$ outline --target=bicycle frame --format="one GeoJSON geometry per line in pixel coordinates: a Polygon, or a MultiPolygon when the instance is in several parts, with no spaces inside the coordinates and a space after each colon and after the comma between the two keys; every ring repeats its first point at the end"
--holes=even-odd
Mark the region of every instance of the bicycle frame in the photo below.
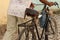
{"type": "MultiPolygon", "coordinates": [[[[24,23],[18,25],[18,27],[22,26],[24,27],[28,26],[25,24],[31,21],[33,21],[31,22],[35,25],[34,29],[35,28],[37,33],[38,39],[39,40],[40,40],[39,34],[38,31],[37,26],[34,20],[34,18],[32,18],[32,19],[24,23]]],[[[19,33],[19,28],[18,29],[18,35],[19,33]]]]}
{"type": "MultiPolygon", "coordinates": [[[[46,14],[45,28],[42,29],[45,30],[46,33],[48,31],[48,21],[49,21],[49,14],[48,13],[49,12],[49,8],[48,7],[46,8],[47,5],[44,6],[43,10],[45,10],[47,13],[46,14]],[[47,11],[48,11],[48,12],[47,11]]],[[[37,26],[34,20],[34,18],[32,18],[32,19],[24,23],[21,24],[18,24],[18,32],[19,32],[19,26],[23,26],[23,27],[26,27],[27,25],[24,25],[29,22],[32,21],[33,24],[34,24],[35,27],[34,27],[36,29],[37,35],[38,36],[38,40],[41,40],[39,36],[38,29],[37,29],[37,26]],[[23,24],[23,25],[22,25],[23,24]]],[[[48,35],[45,34],[45,40],[48,40],[48,35]]],[[[19,33],[18,33],[19,34],[19,33]]]]}

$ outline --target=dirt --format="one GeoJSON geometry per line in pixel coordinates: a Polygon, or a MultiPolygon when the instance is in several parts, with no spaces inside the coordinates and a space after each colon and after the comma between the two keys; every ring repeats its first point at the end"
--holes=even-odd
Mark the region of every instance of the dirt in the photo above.
{"type": "MultiPolygon", "coordinates": [[[[57,21],[58,33],[58,39],[60,40],[60,13],[59,15],[55,15],[56,21],[57,21]]],[[[0,25],[0,40],[2,40],[4,34],[6,30],[6,25],[8,24],[3,24],[5,25],[0,25]]]]}
{"type": "Polygon", "coordinates": [[[0,40],[1,40],[6,30],[6,26],[8,25],[4,24],[2,25],[0,25],[0,40]]]}

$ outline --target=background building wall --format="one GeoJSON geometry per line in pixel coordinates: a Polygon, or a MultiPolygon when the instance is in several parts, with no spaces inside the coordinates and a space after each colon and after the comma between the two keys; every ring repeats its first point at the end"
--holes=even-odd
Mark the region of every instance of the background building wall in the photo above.
{"type": "Polygon", "coordinates": [[[7,21],[7,13],[8,5],[10,0],[0,0],[0,24],[5,24],[7,21]]]}

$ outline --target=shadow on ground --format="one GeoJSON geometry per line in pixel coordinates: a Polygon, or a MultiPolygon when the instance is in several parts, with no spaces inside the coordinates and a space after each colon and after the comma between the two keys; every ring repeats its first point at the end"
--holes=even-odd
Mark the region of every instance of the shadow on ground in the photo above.
{"type": "Polygon", "coordinates": [[[2,39],[5,32],[6,32],[6,28],[7,24],[4,24],[0,25],[0,40],[2,39]]]}

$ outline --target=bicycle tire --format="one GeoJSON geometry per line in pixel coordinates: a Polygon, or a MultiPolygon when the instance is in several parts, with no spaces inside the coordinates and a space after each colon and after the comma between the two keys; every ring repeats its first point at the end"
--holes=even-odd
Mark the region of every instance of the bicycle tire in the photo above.
{"type": "Polygon", "coordinates": [[[49,25],[50,23],[50,27],[48,28],[51,28],[49,34],[50,35],[54,37],[49,38],[52,40],[58,40],[57,35],[58,37],[58,31],[56,21],[52,16],[49,20],[50,20],[49,25]],[[53,35],[51,35],[51,34],[52,34],[53,35]]]}

